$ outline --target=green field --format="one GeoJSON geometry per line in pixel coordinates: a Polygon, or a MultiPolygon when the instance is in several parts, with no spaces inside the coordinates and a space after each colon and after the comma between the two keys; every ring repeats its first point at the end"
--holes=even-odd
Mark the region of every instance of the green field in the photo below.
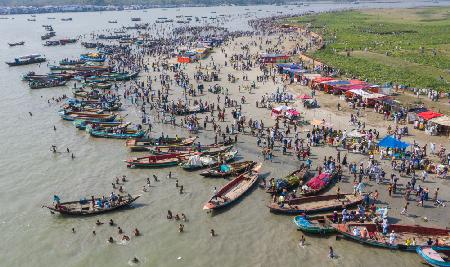
{"type": "Polygon", "coordinates": [[[404,9],[384,9],[357,11],[349,11],[311,15],[289,19],[286,23],[307,26],[312,31],[322,35],[326,44],[323,49],[309,52],[309,55],[324,63],[340,70],[344,76],[356,76],[362,79],[367,79],[371,82],[381,84],[388,82],[419,88],[432,88],[444,91],[450,91],[450,7],[440,7],[438,8],[404,9]]]}

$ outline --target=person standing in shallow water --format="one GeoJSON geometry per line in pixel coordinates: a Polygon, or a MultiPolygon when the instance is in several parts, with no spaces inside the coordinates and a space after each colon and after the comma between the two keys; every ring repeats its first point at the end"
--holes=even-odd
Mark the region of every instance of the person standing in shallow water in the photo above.
{"type": "Polygon", "coordinates": [[[336,257],[336,255],[334,253],[333,247],[331,246],[329,246],[329,255],[328,253],[329,258],[331,258],[332,259],[336,257]]]}

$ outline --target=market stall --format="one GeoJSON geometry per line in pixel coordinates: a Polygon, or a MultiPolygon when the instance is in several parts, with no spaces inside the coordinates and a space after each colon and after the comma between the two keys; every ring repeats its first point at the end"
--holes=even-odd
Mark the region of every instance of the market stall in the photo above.
{"type": "Polygon", "coordinates": [[[381,158],[385,158],[396,159],[402,158],[406,156],[406,150],[410,145],[410,144],[402,141],[390,135],[388,135],[383,138],[383,139],[379,141],[378,146],[380,148],[380,152],[381,158]]]}

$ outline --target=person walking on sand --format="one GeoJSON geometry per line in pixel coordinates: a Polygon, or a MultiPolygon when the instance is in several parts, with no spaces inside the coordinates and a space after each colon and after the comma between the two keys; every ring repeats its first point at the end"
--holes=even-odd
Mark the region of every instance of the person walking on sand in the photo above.
{"type": "Polygon", "coordinates": [[[408,215],[407,211],[409,203],[410,202],[406,202],[403,208],[403,209],[400,214],[403,215],[407,216],[408,215]]]}

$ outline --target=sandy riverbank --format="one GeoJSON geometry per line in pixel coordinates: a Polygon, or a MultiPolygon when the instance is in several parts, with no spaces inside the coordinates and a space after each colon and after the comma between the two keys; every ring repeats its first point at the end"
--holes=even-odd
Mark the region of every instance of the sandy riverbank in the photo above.
{"type": "MultiPolygon", "coordinates": [[[[283,88],[281,77],[277,76],[275,84],[271,81],[257,83],[256,89],[250,92],[241,89],[250,85],[261,73],[256,66],[249,71],[234,70],[229,64],[225,68],[225,61],[234,53],[241,53],[241,47],[248,45],[252,55],[266,51],[266,49],[276,47],[280,41],[283,43],[280,49],[294,46],[298,43],[303,44],[307,39],[274,36],[259,38],[261,37],[242,37],[225,44],[223,52],[216,48],[208,58],[197,63],[189,64],[184,66],[184,70],[191,78],[201,64],[203,72],[208,69],[212,71],[213,62],[218,67],[220,81],[216,82],[204,83],[206,89],[211,85],[218,84],[228,89],[229,98],[239,101],[243,95],[246,99],[246,104],[242,105],[243,115],[254,120],[262,120],[266,126],[272,126],[275,121],[270,115],[270,110],[256,107],[256,101],[260,101],[262,95],[272,93],[283,88]],[[233,75],[238,78],[236,83],[226,82],[229,74],[233,75]],[[241,80],[244,74],[248,76],[248,81],[241,80]]],[[[405,202],[400,193],[389,199],[387,192],[387,184],[377,185],[370,181],[366,191],[378,190],[380,194],[380,204],[391,206],[390,216],[396,221],[407,224],[417,224],[449,226],[450,216],[447,208],[434,208],[431,202],[427,203],[424,208],[416,206],[413,200],[410,209],[410,216],[404,216],[400,215],[401,208],[405,202]],[[423,221],[423,217],[428,217],[428,222],[423,221]]],[[[316,96],[321,108],[308,110],[304,109],[300,101],[297,101],[291,105],[301,111],[307,120],[318,119],[324,119],[333,124],[334,128],[351,130],[353,128],[349,122],[350,114],[354,111],[347,107],[345,101],[336,96],[320,93],[316,96]],[[336,111],[338,101],[344,108],[340,111],[336,111]]],[[[292,156],[282,156],[281,147],[276,147],[274,162],[264,162],[264,172],[269,173],[268,177],[280,177],[285,175],[302,164],[292,156]]],[[[363,112],[361,120],[366,122],[366,129],[378,129],[381,137],[385,135],[388,125],[393,125],[393,121],[383,121],[382,115],[374,113],[370,108],[363,112]]],[[[252,154],[261,160],[260,149],[256,147],[256,138],[240,134],[238,138],[239,142],[237,146],[243,155],[252,154]]],[[[430,174],[430,179],[424,183],[420,182],[424,187],[428,187],[431,194],[435,188],[440,187],[440,198],[450,199],[449,182],[434,177],[430,174]]],[[[422,145],[431,141],[437,144],[447,144],[447,137],[427,136],[423,131],[411,130],[411,135],[404,139],[411,142],[414,140],[422,145]]],[[[313,165],[317,166],[325,156],[336,156],[337,148],[325,146],[327,147],[313,147],[313,165]]],[[[288,90],[295,94],[310,93],[310,89],[296,84],[287,86],[288,90]]],[[[189,98],[216,103],[218,95],[207,92],[203,95],[189,98]]],[[[352,192],[352,178],[348,178],[348,172],[345,172],[347,177],[340,186],[343,192],[352,192]]],[[[367,162],[368,157],[351,153],[347,155],[350,162],[367,162]]],[[[200,134],[201,139],[209,142],[213,141],[214,134],[210,128],[200,134]]],[[[181,88],[171,88],[171,99],[182,98],[183,92],[181,88]]],[[[231,125],[232,121],[229,108],[226,114],[226,121],[221,124],[223,130],[226,125],[231,125]]],[[[390,161],[383,161],[382,166],[387,173],[386,177],[390,176],[390,161]]],[[[401,191],[409,178],[401,178],[399,186],[401,191]]],[[[308,126],[298,130],[303,132],[313,126],[308,126]]],[[[335,193],[336,186],[327,192],[335,193]]],[[[225,95],[220,95],[222,103],[225,95]]],[[[204,118],[206,114],[202,114],[198,116],[204,118]]],[[[300,136],[305,139],[305,132],[300,136]]],[[[193,82],[194,88],[198,85],[193,82]]],[[[267,201],[271,200],[268,195],[267,201]]]]}

